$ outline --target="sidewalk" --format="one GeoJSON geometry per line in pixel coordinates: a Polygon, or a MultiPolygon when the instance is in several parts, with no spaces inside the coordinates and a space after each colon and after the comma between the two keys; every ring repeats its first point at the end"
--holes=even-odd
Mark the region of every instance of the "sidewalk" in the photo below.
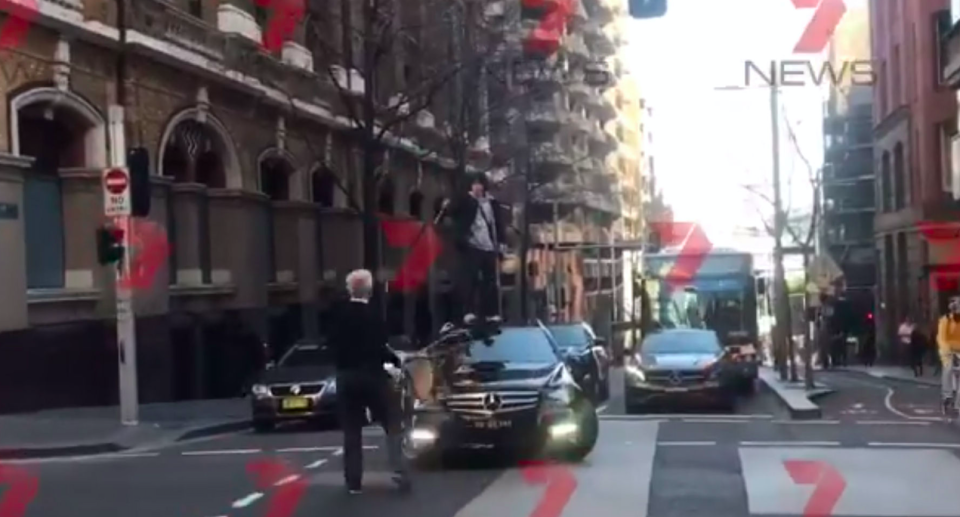
{"type": "Polygon", "coordinates": [[[0,459],[17,459],[96,454],[121,451],[134,448],[159,445],[198,437],[235,432],[250,426],[250,411],[247,399],[231,399],[193,401],[140,405],[140,425],[127,427],[120,424],[119,407],[70,408],[0,416],[0,459]]]}
{"type": "Polygon", "coordinates": [[[915,377],[912,371],[908,367],[892,366],[874,366],[870,367],[860,366],[849,366],[845,367],[836,368],[837,371],[850,371],[863,373],[874,377],[921,384],[940,387],[940,375],[933,375],[934,369],[932,366],[925,366],[923,377],[915,377]]]}

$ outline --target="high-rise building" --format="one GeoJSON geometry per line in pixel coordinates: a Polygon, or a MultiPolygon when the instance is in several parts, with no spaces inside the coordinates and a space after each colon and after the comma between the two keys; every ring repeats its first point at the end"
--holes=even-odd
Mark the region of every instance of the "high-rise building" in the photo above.
{"type": "Polygon", "coordinates": [[[872,82],[865,72],[871,69],[869,13],[865,4],[859,7],[850,7],[834,33],[829,46],[829,62],[832,70],[842,70],[846,72],[830,85],[829,95],[824,107],[824,165],[821,178],[822,219],[821,250],[829,254],[844,272],[845,297],[852,302],[860,329],[873,324],[869,317],[874,311],[874,289],[876,281],[876,255],[874,241],[875,198],[874,189],[875,177],[873,167],[872,82]]]}

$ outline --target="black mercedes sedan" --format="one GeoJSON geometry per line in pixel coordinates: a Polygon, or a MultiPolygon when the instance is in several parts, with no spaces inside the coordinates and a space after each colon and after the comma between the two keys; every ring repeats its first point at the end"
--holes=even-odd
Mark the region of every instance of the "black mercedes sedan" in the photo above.
{"type": "Polygon", "coordinates": [[[640,412],[651,406],[706,405],[732,410],[736,400],[736,377],[728,354],[714,331],[695,329],[669,329],[649,335],[643,340],[637,353],[627,359],[625,366],[624,385],[625,403],[628,413],[640,412]]]}
{"type": "Polygon", "coordinates": [[[559,325],[551,325],[549,329],[556,341],[560,351],[564,355],[574,377],[583,389],[598,403],[608,400],[610,395],[610,360],[604,339],[596,334],[588,323],[579,322],[559,325]]]}
{"type": "Polygon", "coordinates": [[[264,432],[273,429],[278,422],[298,420],[321,421],[334,421],[336,414],[336,388],[335,369],[331,353],[323,343],[308,343],[302,342],[296,344],[287,351],[276,364],[270,364],[251,387],[250,396],[254,427],[257,432],[264,432]]]}
{"type": "Polygon", "coordinates": [[[410,459],[419,463],[438,463],[446,453],[464,449],[525,454],[554,455],[575,461],[582,459],[592,451],[597,439],[599,426],[595,406],[573,378],[549,331],[541,326],[490,328],[479,332],[466,331],[442,338],[415,355],[407,357],[405,367],[408,372],[415,371],[420,381],[412,381],[407,391],[412,394],[405,431],[404,450],[410,459]]]}

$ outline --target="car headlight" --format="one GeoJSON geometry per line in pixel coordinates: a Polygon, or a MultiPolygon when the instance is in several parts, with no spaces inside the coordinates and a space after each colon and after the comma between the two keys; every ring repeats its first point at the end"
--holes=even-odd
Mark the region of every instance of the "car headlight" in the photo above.
{"type": "Polygon", "coordinates": [[[252,394],[259,397],[268,396],[270,395],[270,390],[266,385],[260,384],[254,384],[251,389],[252,394]]]}
{"type": "Polygon", "coordinates": [[[331,379],[326,385],[324,391],[325,394],[336,394],[337,390],[337,386],[336,381],[335,379],[331,379]]]}
{"type": "Polygon", "coordinates": [[[646,377],[641,364],[639,360],[635,356],[629,360],[625,363],[624,369],[625,373],[631,378],[635,380],[641,381],[645,381],[646,377]]]}

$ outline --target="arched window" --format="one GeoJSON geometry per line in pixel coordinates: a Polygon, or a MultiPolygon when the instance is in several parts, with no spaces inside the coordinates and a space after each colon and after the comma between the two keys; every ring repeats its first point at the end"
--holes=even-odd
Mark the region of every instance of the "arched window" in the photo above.
{"type": "Polygon", "coordinates": [[[420,191],[415,190],[410,193],[408,200],[409,214],[413,217],[419,219],[423,218],[423,208],[424,196],[420,191]]]}

